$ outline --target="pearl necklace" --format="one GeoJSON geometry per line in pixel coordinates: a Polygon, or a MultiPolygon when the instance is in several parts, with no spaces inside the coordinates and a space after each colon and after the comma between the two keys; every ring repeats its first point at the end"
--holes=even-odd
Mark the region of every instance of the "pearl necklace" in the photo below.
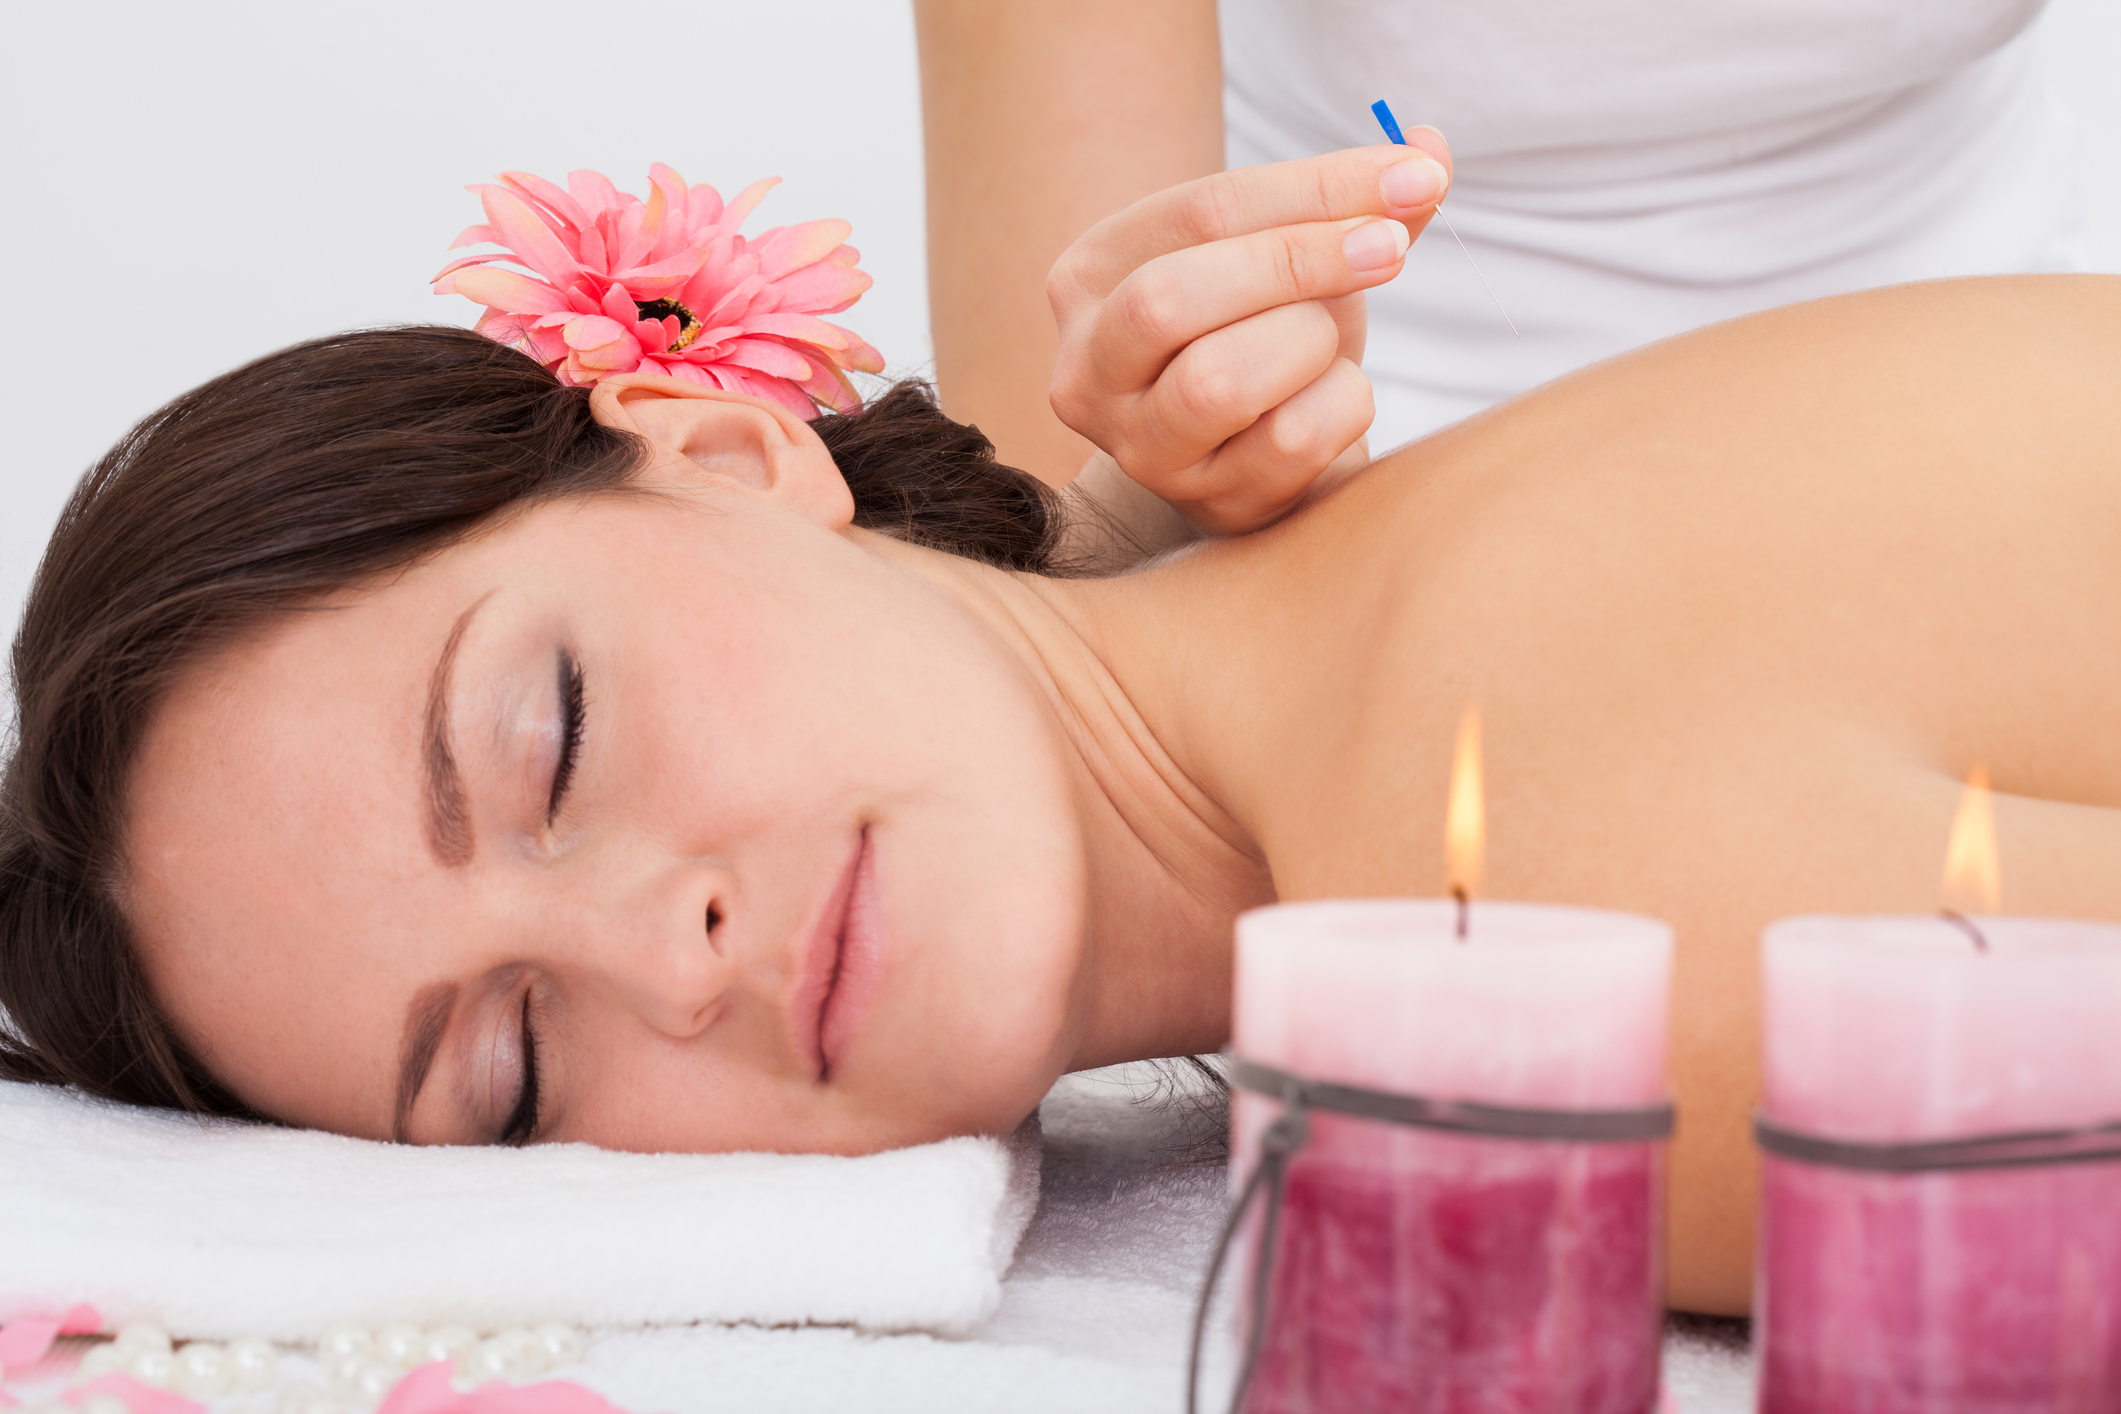
{"type": "MultiPolygon", "coordinates": [[[[274,1414],[338,1414],[343,1405],[373,1407],[412,1368],[440,1360],[451,1362],[458,1376],[479,1384],[495,1378],[522,1382],[581,1360],[587,1347],[583,1334],[571,1327],[553,1322],[535,1329],[513,1328],[483,1339],[467,1327],[446,1326],[424,1331],[410,1324],[391,1324],[374,1331],[349,1327],[330,1331],[309,1353],[322,1369],[323,1383],[303,1377],[282,1382],[282,1351],[270,1342],[250,1337],[221,1344],[195,1340],[178,1345],[165,1330],[150,1324],[128,1325],[111,1341],[95,1346],[83,1357],[76,1378],[85,1381],[116,1370],[150,1386],[169,1388],[189,1398],[209,1399],[241,1392],[277,1391],[274,1414]]],[[[25,1414],[130,1414],[123,1398],[99,1394],[77,1403],[55,1401],[29,1409],[25,1414]]]]}

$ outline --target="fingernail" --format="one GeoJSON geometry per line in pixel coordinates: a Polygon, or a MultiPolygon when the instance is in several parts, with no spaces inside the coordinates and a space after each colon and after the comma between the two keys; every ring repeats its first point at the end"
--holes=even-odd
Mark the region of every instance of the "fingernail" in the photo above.
{"type": "Polygon", "coordinates": [[[1405,255],[1411,240],[1406,228],[1397,221],[1373,220],[1356,227],[1346,234],[1343,244],[1344,255],[1352,270],[1366,272],[1392,265],[1405,255]]]}
{"type": "Polygon", "coordinates": [[[1403,209],[1425,206],[1437,200],[1444,192],[1449,178],[1442,166],[1433,159],[1426,156],[1396,163],[1383,169],[1380,178],[1382,196],[1388,207],[1403,209]]]}

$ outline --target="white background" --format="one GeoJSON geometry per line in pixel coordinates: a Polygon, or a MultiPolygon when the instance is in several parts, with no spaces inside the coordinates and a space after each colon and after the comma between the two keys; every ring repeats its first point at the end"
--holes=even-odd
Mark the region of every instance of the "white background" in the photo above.
{"type": "MultiPolygon", "coordinates": [[[[640,192],[651,160],[731,194],[761,174],[787,178],[750,222],[752,230],[823,216],[846,216],[877,286],[844,318],[904,373],[927,363],[919,111],[910,5],[904,0],[697,0],[655,7],[377,0],[343,4],[25,2],[10,8],[0,68],[0,261],[8,313],[0,360],[0,622],[11,636],[38,553],[79,473],[134,420],[200,380],[283,344],[343,327],[399,322],[471,321],[469,301],[427,293],[450,240],[480,212],[462,186],[508,167],[554,177],[587,165],[640,192]]],[[[2098,269],[2121,269],[2121,1],[2053,0],[2047,25],[2051,74],[2059,101],[2079,119],[2098,269]]]]}

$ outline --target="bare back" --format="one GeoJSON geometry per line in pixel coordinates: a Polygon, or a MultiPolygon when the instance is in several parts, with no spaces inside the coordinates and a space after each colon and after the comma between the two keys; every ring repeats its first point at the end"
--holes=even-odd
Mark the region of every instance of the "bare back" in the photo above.
{"type": "Polygon", "coordinates": [[[1143,711],[1160,737],[1205,744],[1189,758],[1264,855],[1280,899],[1441,892],[1445,881],[1441,826],[1453,728],[1469,701],[1484,712],[1489,792],[1488,894],[1628,908],[1668,919],[1679,933],[1672,1079],[1683,1117],[1672,1168],[1672,1300],[1695,1310],[1743,1310],[1748,1297],[1754,1176],[1746,1122],[1757,1089],[1757,935],[1775,917],[1814,911],[1932,912],[1960,778],[1983,763],[1996,782],[2007,912],[2121,918],[2121,277],[2027,277],[1905,287],[1777,311],[1676,339],[1576,375],[1393,454],[1307,515],[1152,572],[1172,606],[1155,649],[1185,662],[1180,695],[1143,711]]]}

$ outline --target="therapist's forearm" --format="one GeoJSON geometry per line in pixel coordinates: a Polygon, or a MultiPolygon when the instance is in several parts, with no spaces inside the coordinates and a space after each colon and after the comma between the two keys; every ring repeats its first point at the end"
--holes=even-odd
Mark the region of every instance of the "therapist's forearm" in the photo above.
{"type": "Polygon", "coordinates": [[[1057,338],[1045,291],[1046,272],[1066,247],[1092,225],[1146,195],[1222,168],[1221,72],[1215,0],[916,0],[924,107],[930,300],[937,383],[944,407],[953,418],[978,424],[996,444],[1000,458],[1058,486],[1070,482],[1093,448],[1055,418],[1048,402],[1057,338]]]}

